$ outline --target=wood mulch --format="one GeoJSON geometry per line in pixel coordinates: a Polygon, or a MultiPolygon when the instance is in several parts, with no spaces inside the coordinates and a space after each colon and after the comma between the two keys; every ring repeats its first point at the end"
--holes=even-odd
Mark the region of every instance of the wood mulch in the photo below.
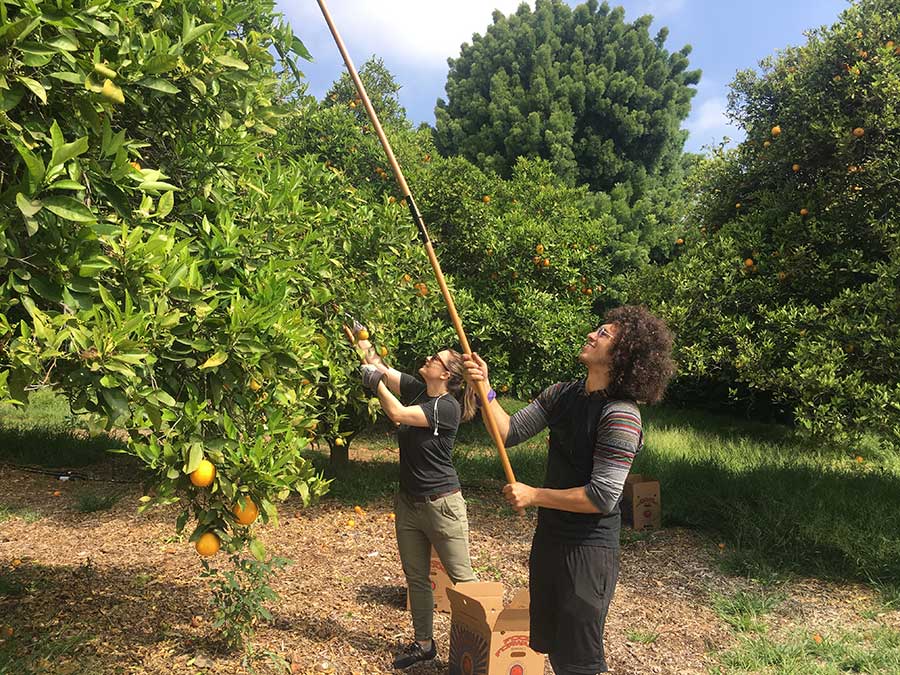
{"type": "MultiPolygon", "coordinates": [[[[324,659],[333,663],[336,675],[373,675],[390,671],[393,651],[411,639],[411,622],[405,608],[405,587],[394,540],[390,500],[367,505],[363,516],[331,499],[305,510],[292,500],[280,507],[280,527],[266,527],[259,533],[270,552],[294,561],[276,576],[273,586],[281,598],[272,608],[274,621],[259,626],[252,643],[257,657],[249,670],[241,655],[215,650],[215,632],[210,625],[209,592],[200,576],[201,567],[193,546],[174,537],[174,507],[137,514],[140,486],[99,482],[62,481],[0,465],[0,507],[15,514],[0,521],[0,626],[14,629],[0,646],[0,673],[4,653],[20,659],[6,665],[10,673],[92,674],[313,673],[324,659]],[[81,514],[76,507],[79,492],[120,492],[121,499],[108,511],[81,514]]],[[[614,674],[707,673],[717,653],[736,644],[731,630],[711,609],[710,595],[746,587],[750,582],[721,574],[715,560],[721,553],[716,543],[685,529],[669,529],[632,539],[623,548],[620,580],[608,621],[606,637],[609,665],[614,674]]],[[[509,516],[495,485],[468,489],[472,562],[481,580],[502,580],[509,588],[525,585],[534,513],[523,519],[509,516]]],[[[860,611],[876,604],[871,589],[864,586],[805,579],[787,584],[785,608],[779,619],[795,628],[821,629],[860,622],[860,611]]],[[[435,623],[440,658],[410,670],[419,675],[446,673],[450,616],[438,613],[435,623]]]]}

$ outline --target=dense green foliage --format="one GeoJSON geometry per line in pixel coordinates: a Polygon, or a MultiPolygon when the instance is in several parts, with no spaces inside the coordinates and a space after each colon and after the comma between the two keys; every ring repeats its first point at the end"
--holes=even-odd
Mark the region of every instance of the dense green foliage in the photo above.
{"type": "Polygon", "coordinates": [[[355,358],[341,331],[346,309],[360,310],[376,323],[392,316],[427,317],[436,303],[409,290],[378,283],[421,268],[424,257],[414,241],[414,230],[402,210],[361,197],[346,176],[291,141],[299,113],[287,97],[297,95],[293,57],[307,52],[265,0],[149,4],[135,0],[89,3],[1,1],[0,64],[0,268],[0,400],[22,401],[36,388],[53,387],[67,394],[75,413],[86,415],[97,428],[119,428],[128,433],[127,451],[141,458],[155,474],[154,501],[185,500],[179,528],[196,517],[193,539],[210,530],[237,549],[249,540],[249,531],[236,525],[230,508],[240,494],[252,496],[266,519],[276,517],[275,501],[296,490],[306,501],[322,493],[326,484],[299,453],[318,439],[341,447],[371,417],[369,403],[354,377],[355,358]],[[218,468],[209,488],[195,488],[187,478],[205,457],[218,468]]]}
{"type": "Polygon", "coordinates": [[[451,60],[447,84],[447,101],[439,100],[436,110],[436,140],[442,153],[463,155],[481,167],[510,177],[519,156],[545,158],[568,185],[587,184],[592,190],[608,192],[618,185],[625,186],[630,202],[642,196],[656,177],[664,176],[679,164],[685,133],[679,127],[688,114],[699,71],[687,71],[689,46],[671,54],[665,50],[666,28],[652,38],[648,33],[651,17],[646,15],[629,24],[624,21],[624,10],[591,0],[572,9],[561,0],[538,0],[533,11],[524,3],[508,18],[497,10],[484,36],[475,35],[472,45],[464,44],[459,57],[451,60]]]}
{"type": "Polygon", "coordinates": [[[674,263],[636,276],[631,294],[661,311],[678,331],[682,394],[692,401],[732,395],[771,401],[792,413],[801,431],[846,440],[866,431],[878,431],[887,442],[900,442],[900,387],[896,374],[900,356],[900,209],[900,121],[895,103],[900,99],[900,50],[894,41],[900,33],[900,19],[893,1],[865,0],[852,5],[834,26],[811,33],[807,45],[786,50],[763,64],[763,73],[742,72],[733,84],[732,114],[746,129],[747,139],[734,151],[716,152],[699,166],[690,189],[696,198],[687,216],[684,251],[674,263]]]}

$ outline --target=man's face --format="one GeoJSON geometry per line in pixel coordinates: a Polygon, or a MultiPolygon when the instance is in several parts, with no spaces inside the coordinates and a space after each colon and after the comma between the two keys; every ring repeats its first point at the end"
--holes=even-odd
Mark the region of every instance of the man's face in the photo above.
{"type": "Polygon", "coordinates": [[[609,365],[613,343],[616,332],[616,328],[615,324],[607,323],[600,326],[593,331],[588,333],[586,341],[582,348],[578,358],[585,366],[600,365],[609,365]]]}

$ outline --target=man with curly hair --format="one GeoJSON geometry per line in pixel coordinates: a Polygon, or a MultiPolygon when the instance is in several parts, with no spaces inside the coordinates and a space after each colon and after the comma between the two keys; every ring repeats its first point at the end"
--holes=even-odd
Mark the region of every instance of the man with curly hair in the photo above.
{"type": "MultiPolygon", "coordinates": [[[[530,404],[510,417],[490,393],[491,410],[508,447],[518,444],[549,426],[550,432],[546,474],[543,487],[534,487],[518,482],[504,486],[504,496],[515,510],[538,506],[538,517],[529,561],[530,607],[530,647],[548,655],[556,675],[590,675],[607,671],[603,642],[605,620],[619,572],[620,499],[633,459],[644,445],[639,403],[655,403],[660,400],[673,373],[672,335],[663,321],[641,306],[623,306],[608,312],[603,323],[588,334],[578,358],[587,368],[586,378],[550,385],[530,404]]],[[[468,379],[488,381],[488,366],[476,353],[466,360],[468,379]]]]}

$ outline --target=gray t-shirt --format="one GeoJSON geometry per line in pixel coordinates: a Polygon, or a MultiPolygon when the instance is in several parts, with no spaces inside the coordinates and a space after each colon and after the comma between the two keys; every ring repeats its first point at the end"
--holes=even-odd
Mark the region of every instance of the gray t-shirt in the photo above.
{"type": "Polygon", "coordinates": [[[426,386],[422,381],[407,374],[400,374],[400,400],[406,406],[419,405],[429,424],[428,428],[400,425],[398,432],[398,442],[400,450],[400,487],[408,493],[417,496],[427,496],[451,491],[460,488],[459,478],[452,463],[452,451],[461,416],[460,405],[450,393],[435,397],[428,396],[426,386]]]}

